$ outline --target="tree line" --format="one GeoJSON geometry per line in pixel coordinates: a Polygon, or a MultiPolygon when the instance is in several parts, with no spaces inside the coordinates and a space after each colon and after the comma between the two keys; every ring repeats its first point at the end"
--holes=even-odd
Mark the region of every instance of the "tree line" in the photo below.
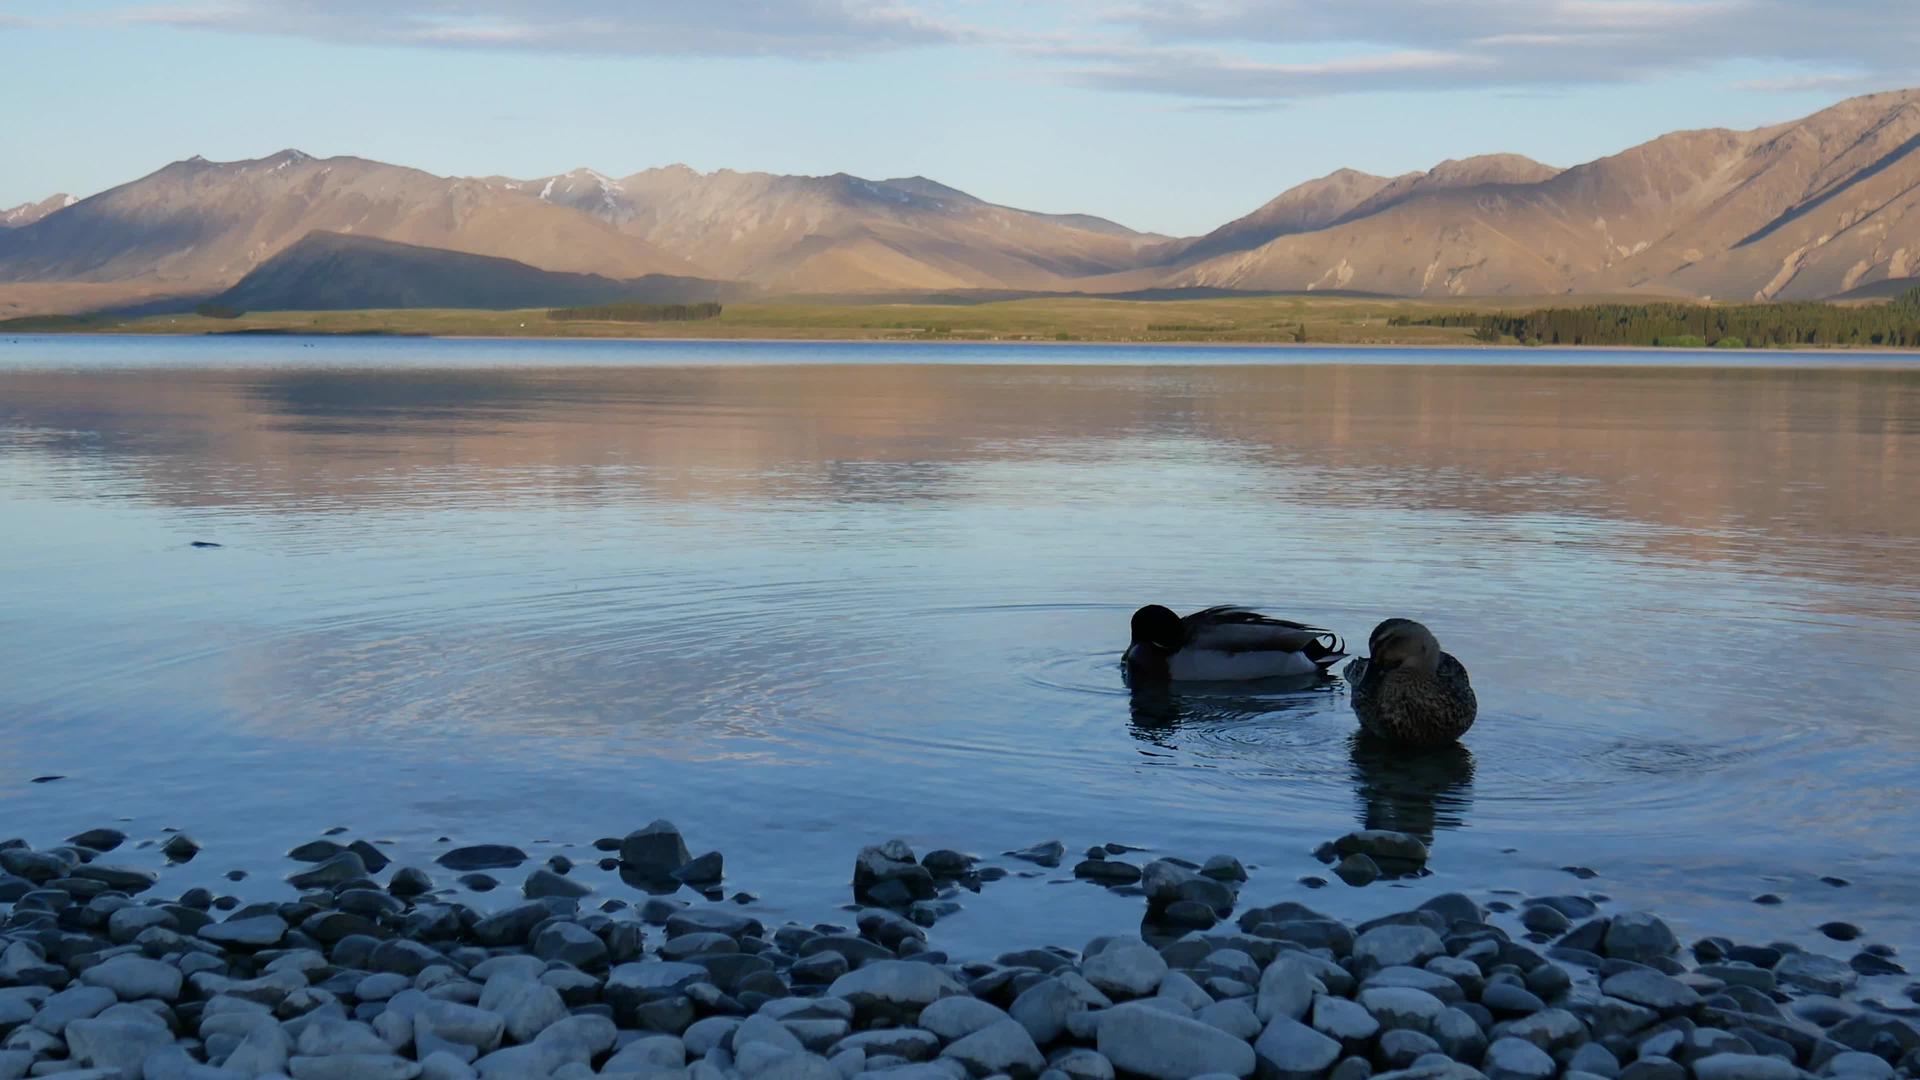
{"type": "Polygon", "coordinates": [[[1612,345],[1733,348],[1870,346],[1920,349],[1920,286],[1885,304],[1847,306],[1816,302],[1711,306],[1670,303],[1633,305],[1611,304],[1572,308],[1552,308],[1523,313],[1454,313],[1426,317],[1396,316],[1389,324],[1471,328],[1477,340],[1493,342],[1509,338],[1530,345],[1612,345]]]}
{"type": "Polygon", "coordinates": [[[552,320],[581,320],[635,322],[699,321],[717,318],[723,311],[721,303],[708,301],[691,303],[655,304],[632,302],[619,302],[601,305],[550,309],[546,316],[552,320]]]}

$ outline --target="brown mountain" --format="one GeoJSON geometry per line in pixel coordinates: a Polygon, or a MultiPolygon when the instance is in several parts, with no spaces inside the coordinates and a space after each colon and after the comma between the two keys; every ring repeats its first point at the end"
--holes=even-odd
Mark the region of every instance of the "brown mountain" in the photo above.
{"type": "Polygon", "coordinates": [[[1378,190],[1343,214],[1339,220],[1354,220],[1368,216],[1420,196],[1449,191],[1493,185],[1538,183],[1552,178],[1562,171],[1517,154],[1490,154],[1461,159],[1450,159],[1423,173],[1417,172],[1405,174],[1386,183],[1378,190]]]}
{"type": "Polygon", "coordinates": [[[506,309],[599,304],[617,301],[680,302],[729,298],[741,294],[742,287],[733,283],[664,275],[618,280],[599,275],[543,270],[515,260],[424,247],[364,236],[314,231],[268,259],[216,299],[219,304],[242,310],[339,310],[417,308],[506,309]]]}
{"type": "Polygon", "coordinates": [[[1267,291],[1337,289],[1412,296],[1643,293],[1728,299],[1829,297],[1920,273],[1920,89],[1859,97],[1803,119],[1755,131],[1682,131],[1564,171],[1513,154],[1471,157],[1391,179],[1345,170],[1292,188],[1252,213],[1198,238],[1171,241],[1091,216],[1036,213],[994,204],[922,177],[872,181],[843,174],[810,177],[666,167],[615,179],[585,169],[533,180],[448,178],[355,158],[314,159],[294,151],[241,163],[187,160],[0,233],[0,308],[43,310],[57,296],[211,295],[316,230],[517,261],[533,268],[626,281],[651,274],[735,281],[779,293],[1051,291],[1120,292],[1196,287],[1267,291]]]}
{"type": "Polygon", "coordinates": [[[421,171],[348,157],[317,159],[291,149],[263,159],[218,164],[197,158],[171,164],[151,175],[91,197],[26,227],[0,232],[0,281],[108,282],[135,279],[189,289],[227,287],[279,251],[315,230],[356,234],[470,253],[513,257],[545,268],[626,278],[652,273],[698,273],[696,268],[594,218],[480,181],[442,178],[421,171]]]}
{"type": "Polygon", "coordinates": [[[1517,179],[1512,160],[1483,179],[1386,200],[1386,189],[1331,228],[1279,237],[1255,250],[1200,261],[1175,274],[1171,283],[1249,289],[1348,288],[1407,295],[1615,293],[1632,290],[1734,299],[1822,297],[1919,270],[1920,266],[1920,90],[1855,98],[1803,120],[1747,132],[1718,130],[1677,133],[1541,179],[1517,179]]]}
{"type": "Polygon", "coordinates": [[[1326,176],[1294,186],[1247,215],[1226,224],[1201,237],[1170,242],[1154,250],[1155,262],[1163,264],[1195,261],[1230,252],[1249,250],[1283,235],[1314,231],[1336,222],[1395,181],[1350,169],[1340,169],[1326,176]]]}
{"type": "Polygon", "coordinates": [[[34,223],[57,211],[72,205],[78,200],[73,196],[61,193],[36,203],[24,203],[10,209],[0,210],[0,229],[9,229],[23,227],[34,223]]]}
{"type": "Polygon", "coordinates": [[[675,165],[615,180],[588,169],[530,181],[493,180],[488,182],[583,212],[721,276],[751,281],[781,292],[837,292],[998,288],[1045,289],[1068,287],[1074,279],[1129,269],[1140,264],[1142,250],[1163,238],[1137,233],[1110,221],[1086,215],[1049,215],[1000,206],[922,177],[872,181],[844,174],[816,177],[722,170],[706,174],[675,165]]]}

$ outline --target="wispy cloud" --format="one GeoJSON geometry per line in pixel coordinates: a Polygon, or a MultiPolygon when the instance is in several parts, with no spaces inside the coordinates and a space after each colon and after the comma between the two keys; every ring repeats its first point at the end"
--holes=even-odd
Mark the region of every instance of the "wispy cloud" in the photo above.
{"type": "Polygon", "coordinates": [[[961,41],[968,32],[896,0],[559,0],[210,0],[175,4],[128,6],[117,12],[123,22],[194,29],[293,36],[341,43],[640,55],[834,57],[961,41]]]}
{"type": "Polygon", "coordinates": [[[965,45],[988,57],[1011,57],[1072,86],[1158,95],[1187,106],[1210,102],[1272,102],[1373,91],[1488,90],[1532,94],[1690,73],[1722,63],[1785,69],[1784,75],[1735,84],[1746,91],[1846,90],[1920,82],[1920,0],[1128,0],[529,0],[124,0],[114,17],[124,22],[376,45],[651,56],[838,58],[935,45],[965,45]]]}
{"type": "Polygon", "coordinates": [[[1128,47],[1089,58],[1070,49],[1036,47],[1061,62],[1066,78],[1084,85],[1204,99],[1277,99],[1384,90],[1541,89],[1631,81],[1691,71],[1722,62],[1788,63],[1821,73],[1797,79],[1766,80],[1766,89],[1813,89],[1920,80],[1920,13],[1910,0],[1497,0],[1158,0],[1107,10],[1098,29],[1128,47]],[[1265,59],[1315,49],[1329,50],[1346,59],[1302,64],[1265,59]]]}

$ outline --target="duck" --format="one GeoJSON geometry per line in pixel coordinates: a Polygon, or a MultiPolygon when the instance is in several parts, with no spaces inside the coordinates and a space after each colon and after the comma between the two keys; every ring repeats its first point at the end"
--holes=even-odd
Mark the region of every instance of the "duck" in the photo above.
{"type": "Polygon", "coordinates": [[[1214,606],[1182,617],[1167,607],[1155,604],[1140,608],[1131,618],[1132,641],[1121,658],[1130,677],[1157,682],[1215,682],[1286,678],[1321,674],[1345,655],[1343,640],[1330,630],[1275,618],[1233,605],[1214,606]]]}
{"type": "Polygon", "coordinates": [[[1350,699],[1361,728],[1370,736],[1402,745],[1439,746],[1456,741],[1473,726],[1478,704],[1466,668],[1457,658],[1441,649],[1437,637],[1424,625],[1411,619],[1392,618],[1382,621],[1369,636],[1368,656],[1353,659],[1341,673],[1351,687],[1350,699]]]}

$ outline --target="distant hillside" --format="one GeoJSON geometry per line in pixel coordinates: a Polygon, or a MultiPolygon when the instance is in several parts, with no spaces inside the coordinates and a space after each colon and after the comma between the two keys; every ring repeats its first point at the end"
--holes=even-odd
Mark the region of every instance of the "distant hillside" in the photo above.
{"type": "Polygon", "coordinates": [[[1832,298],[1847,301],[1907,298],[1916,294],[1916,290],[1920,290],[1920,275],[1885,279],[1856,287],[1832,298]]]}
{"type": "Polygon", "coordinates": [[[1817,299],[1920,271],[1920,90],[1855,98],[1802,120],[1746,132],[1718,130],[1675,133],[1596,161],[1529,181],[1531,162],[1503,157],[1497,169],[1468,169],[1444,185],[1414,183],[1392,199],[1385,190],[1329,228],[1278,237],[1257,249],[1205,259],[1174,275],[1173,283],[1245,289],[1351,288],[1402,295],[1613,294],[1632,291],[1738,300],[1817,299]]]}
{"type": "MultiPolygon", "coordinates": [[[[324,232],[514,261],[528,268],[624,282],[650,275],[732,281],[781,295],[892,296],[1012,293],[1145,293],[1196,288],[1254,293],[1323,291],[1412,296],[1625,296],[1774,301],[1876,294],[1877,283],[1920,276],[1920,89],[1861,96],[1800,119],[1750,131],[1680,131],[1564,171],[1512,153],[1468,157],[1392,178],[1344,169],[1286,190],[1253,212],[1198,237],[1179,239],[1141,233],[1094,215],[1040,213],[996,204],[925,177],[796,176],[667,166],[616,179],[587,169],[531,180],[450,178],[352,157],[316,159],[292,150],[255,160],[219,163],[192,158],[68,206],[62,198],[15,209],[0,233],[0,310],[42,311],[210,295],[228,289],[311,233],[324,232]]],[[[313,296],[349,291],[312,279],[298,291],[313,296]]]]}
{"type": "Polygon", "coordinates": [[[1323,177],[1294,186],[1249,214],[1196,239],[1176,241],[1156,249],[1156,262],[1162,264],[1197,261],[1230,252],[1249,250],[1284,235],[1313,231],[1333,224],[1394,181],[1349,169],[1342,169],[1323,177]]]}
{"type": "Polygon", "coordinates": [[[317,159],[291,149],[264,159],[217,164],[198,158],[173,163],[148,176],[88,198],[25,227],[0,231],[0,281],[106,282],[136,280],[209,291],[231,285],[274,254],[315,230],[350,233],[450,250],[512,258],[548,269],[628,278],[650,273],[699,274],[685,260],[663,253],[593,217],[478,181],[437,177],[418,170],[348,157],[317,159]]]}
{"type": "Polygon", "coordinates": [[[216,304],[244,311],[431,308],[506,309],[604,304],[619,301],[662,303],[720,299],[740,292],[738,285],[686,277],[656,276],[619,280],[597,275],[547,271],[514,260],[469,254],[340,233],[312,232],[268,260],[214,300],[216,304]]]}
{"type": "Polygon", "coordinates": [[[936,290],[985,288],[1058,289],[1077,279],[1139,266],[1142,249],[1163,240],[1090,215],[1052,215],[999,206],[921,176],[874,181],[844,174],[816,177],[721,170],[708,173],[674,165],[615,179],[588,169],[527,181],[496,178],[487,182],[583,212],[722,277],[751,281],[783,292],[838,293],[882,290],[936,290]]]}
{"type": "Polygon", "coordinates": [[[0,229],[20,228],[34,223],[57,211],[72,205],[79,200],[63,192],[36,203],[24,203],[18,206],[0,211],[0,229]]]}

